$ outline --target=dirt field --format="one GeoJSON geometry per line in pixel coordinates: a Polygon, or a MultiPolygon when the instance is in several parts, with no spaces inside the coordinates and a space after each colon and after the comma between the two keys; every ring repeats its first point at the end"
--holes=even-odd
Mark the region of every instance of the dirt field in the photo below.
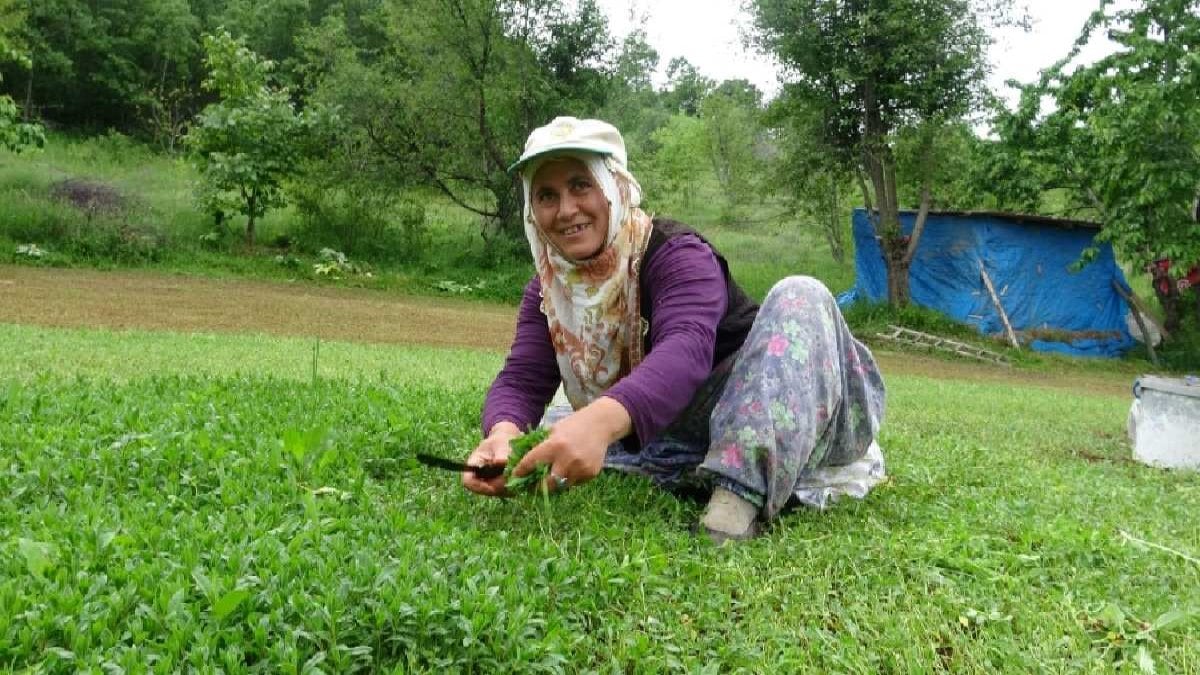
{"type": "Polygon", "coordinates": [[[515,326],[514,310],[458,300],[402,296],[377,291],[241,280],[221,280],[136,272],[109,272],[0,266],[0,321],[54,327],[92,327],[203,332],[260,332],[269,334],[315,336],[323,339],[375,343],[412,343],[492,349],[507,349],[515,326]]]}
{"type": "MultiPolygon", "coordinates": [[[[258,281],[218,280],[153,273],[30,268],[0,265],[0,322],[56,327],[167,330],[182,332],[256,332],[358,342],[412,344],[504,350],[510,345],[515,323],[515,309],[446,298],[424,298],[377,291],[258,281]]],[[[1025,385],[1031,384],[1088,393],[1128,397],[1133,376],[1107,372],[1050,374],[942,359],[875,348],[883,373],[1025,385]]]]}

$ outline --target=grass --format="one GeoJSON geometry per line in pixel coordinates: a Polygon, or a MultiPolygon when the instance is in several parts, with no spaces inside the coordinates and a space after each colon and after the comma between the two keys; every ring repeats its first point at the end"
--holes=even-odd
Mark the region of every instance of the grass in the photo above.
{"type": "MultiPolygon", "coordinates": [[[[258,224],[260,248],[248,254],[236,240],[223,235],[207,243],[202,239],[214,233],[211,220],[197,210],[191,193],[198,177],[187,161],[158,154],[116,133],[94,138],[52,135],[44,151],[17,156],[0,150],[0,260],[59,266],[144,267],[199,276],[293,279],[434,295],[449,295],[516,304],[533,270],[523,241],[487,243],[481,235],[478,219],[433,194],[419,196],[427,216],[416,251],[378,251],[356,260],[372,273],[321,275],[314,270],[317,249],[327,244],[314,241],[299,214],[290,208],[270,212],[258,224]],[[114,212],[80,210],[53,196],[56,187],[66,180],[87,181],[112,186],[124,199],[124,207],[114,212]],[[32,242],[48,253],[39,260],[17,255],[17,247],[32,242]],[[287,249],[274,245],[284,239],[294,244],[287,249]]],[[[693,225],[714,242],[731,262],[736,279],[755,297],[761,298],[775,281],[790,274],[805,273],[822,279],[839,291],[853,283],[852,264],[835,265],[816,233],[775,220],[750,226],[722,225],[715,182],[707,181],[693,204],[663,213],[693,225]]]]}
{"type": "Polygon", "coordinates": [[[529,263],[514,250],[488,250],[472,216],[432,198],[426,208],[425,253],[413,259],[360,260],[372,274],[318,274],[314,269],[317,247],[279,248],[276,242],[296,239],[304,228],[294,208],[271,211],[258,222],[259,248],[248,254],[237,239],[222,235],[214,242],[204,242],[203,237],[214,233],[212,220],[194,206],[193,187],[199,177],[186,159],[166,157],[116,133],[92,139],[53,134],[50,139],[44,151],[17,155],[0,150],[0,260],[57,266],[140,267],[208,277],[290,279],[436,295],[444,294],[515,303],[530,273],[529,263]],[[122,206],[116,210],[78,208],[54,196],[57,187],[69,179],[111,186],[122,198],[122,206]],[[41,260],[16,255],[17,246],[34,243],[47,253],[41,260]]]}
{"type": "Polygon", "coordinates": [[[826,513],[794,512],[747,545],[718,550],[687,533],[701,506],[669,497],[634,479],[608,475],[551,501],[489,500],[465,494],[454,476],[418,468],[409,460],[417,450],[462,457],[475,442],[481,396],[502,357],[496,353],[322,343],[314,377],[312,341],[298,339],[52,330],[0,325],[0,509],[0,668],[41,672],[132,670],[471,672],[1088,672],[1135,668],[1139,658],[1152,660],[1160,672],[1200,673],[1200,525],[1197,475],[1166,472],[1132,463],[1122,434],[1127,398],[886,374],[891,398],[883,438],[891,479],[864,501],[844,501],[826,513]]]}

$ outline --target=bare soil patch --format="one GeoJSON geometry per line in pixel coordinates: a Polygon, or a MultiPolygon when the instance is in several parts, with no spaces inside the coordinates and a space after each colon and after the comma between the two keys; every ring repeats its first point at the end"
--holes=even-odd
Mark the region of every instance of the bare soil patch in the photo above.
{"type": "MultiPolygon", "coordinates": [[[[106,272],[92,270],[52,269],[0,265],[0,322],[56,327],[161,330],[184,332],[246,332],[372,343],[417,344],[505,351],[510,346],[515,327],[516,309],[447,298],[406,296],[380,291],[316,286],[312,284],[240,280],[221,280],[132,271],[106,272]]],[[[874,352],[885,376],[899,374],[1009,385],[1049,387],[1083,393],[1129,397],[1132,377],[1110,372],[1047,373],[949,360],[875,346],[874,352]]]]}
{"type": "Polygon", "coordinates": [[[239,280],[222,280],[148,273],[0,266],[0,322],[57,327],[162,330],[182,332],[230,332],[319,337],[323,339],[375,343],[406,343],[507,350],[516,324],[514,309],[477,304],[458,300],[402,296],[371,290],[324,287],[308,284],[239,280]]]}

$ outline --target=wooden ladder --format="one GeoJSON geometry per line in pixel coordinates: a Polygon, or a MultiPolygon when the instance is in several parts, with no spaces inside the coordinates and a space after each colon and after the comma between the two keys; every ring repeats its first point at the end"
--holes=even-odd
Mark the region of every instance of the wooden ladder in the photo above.
{"type": "Polygon", "coordinates": [[[1009,359],[1004,355],[985,349],[939,336],[889,324],[890,333],[877,333],[876,337],[895,342],[935,350],[981,361],[1006,366],[1011,366],[1009,359]]]}

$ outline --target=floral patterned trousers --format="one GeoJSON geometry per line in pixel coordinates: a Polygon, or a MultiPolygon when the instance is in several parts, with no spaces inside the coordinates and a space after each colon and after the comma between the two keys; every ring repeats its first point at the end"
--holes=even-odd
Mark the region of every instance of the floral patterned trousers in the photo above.
{"type": "MultiPolygon", "coordinates": [[[[740,351],[717,366],[680,416],[659,437],[633,454],[618,443],[609,448],[605,467],[645,475],[667,489],[686,491],[723,486],[759,506],[761,520],[773,519],[786,505],[798,503],[824,509],[830,498],[846,494],[860,497],[883,478],[883,456],[874,440],[884,416],[886,390],[870,351],[852,336],[830,292],[815,278],[796,276],[783,279],[770,290],[740,351]]],[[[570,410],[548,412],[546,422],[552,422],[570,410]]]]}

